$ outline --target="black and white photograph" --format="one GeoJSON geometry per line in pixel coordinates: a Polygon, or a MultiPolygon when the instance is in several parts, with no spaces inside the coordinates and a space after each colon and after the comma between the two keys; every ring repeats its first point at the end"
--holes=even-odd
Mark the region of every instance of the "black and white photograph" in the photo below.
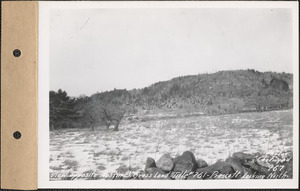
{"type": "Polygon", "coordinates": [[[155,180],[161,185],[188,185],[181,181],[191,182],[194,188],[199,188],[207,182],[213,187],[218,187],[220,180],[232,181],[236,184],[246,180],[248,186],[264,186],[264,180],[271,186],[280,186],[273,181],[287,181],[286,187],[296,186],[298,178],[298,69],[297,44],[298,26],[296,13],[298,8],[296,3],[239,3],[240,7],[231,2],[206,4],[202,2],[106,2],[40,2],[40,40],[39,107],[39,132],[39,173],[44,175],[40,179],[48,183],[44,185],[65,184],[100,185],[108,181],[120,182],[128,187],[138,181],[141,186],[155,180]],[[256,185],[255,180],[261,181],[256,185]]]}

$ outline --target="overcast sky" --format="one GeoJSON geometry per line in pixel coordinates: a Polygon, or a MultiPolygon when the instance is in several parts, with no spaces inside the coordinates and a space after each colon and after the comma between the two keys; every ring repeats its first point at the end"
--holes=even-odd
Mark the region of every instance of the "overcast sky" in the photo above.
{"type": "Polygon", "coordinates": [[[290,9],[105,9],[61,10],[51,10],[50,15],[50,90],[56,90],[61,89],[65,90],[72,96],[87,95],[116,88],[129,89],[145,87],[159,81],[168,80],[177,76],[190,75],[209,72],[216,72],[220,70],[253,69],[260,71],[271,71],[292,73],[292,14],[290,9]]]}

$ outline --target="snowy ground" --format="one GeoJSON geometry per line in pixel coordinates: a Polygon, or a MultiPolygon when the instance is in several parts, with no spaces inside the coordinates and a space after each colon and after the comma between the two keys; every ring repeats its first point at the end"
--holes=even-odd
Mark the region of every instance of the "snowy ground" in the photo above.
{"type": "Polygon", "coordinates": [[[143,170],[147,157],[151,157],[158,160],[161,155],[168,153],[174,157],[180,155],[187,150],[192,151],[196,157],[206,160],[209,165],[220,159],[225,159],[236,152],[273,154],[277,152],[292,150],[292,110],[286,110],[284,111],[276,111],[256,113],[248,113],[214,116],[198,116],[173,119],[154,120],[143,122],[128,123],[121,125],[119,132],[109,131],[100,128],[95,131],[84,129],[58,130],[50,132],[50,180],[59,180],[52,174],[61,173],[89,173],[93,172],[97,174],[118,173],[122,174],[128,171],[138,171],[143,170]]]}

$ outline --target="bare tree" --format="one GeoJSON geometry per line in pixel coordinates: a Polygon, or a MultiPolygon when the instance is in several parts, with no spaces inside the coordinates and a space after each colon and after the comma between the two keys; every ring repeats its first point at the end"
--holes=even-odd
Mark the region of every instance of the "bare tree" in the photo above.
{"type": "Polygon", "coordinates": [[[106,96],[110,98],[106,98],[104,99],[96,96],[92,96],[90,100],[85,106],[84,119],[83,121],[94,129],[95,126],[98,125],[105,124],[105,125],[108,130],[111,125],[114,125],[114,131],[118,131],[120,123],[124,116],[127,111],[127,106],[118,100],[117,100],[112,97],[106,96]]]}
{"type": "Polygon", "coordinates": [[[114,131],[118,131],[119,129],[119,125],[126,112],[126,109],[122,108],[115,108],[111,106],[105,106],[107,107],[103,107],[102,109],[104,116],[104,120],[106,124],[107,129],[109,129],[110,125],[113,124],[114,124],[114,131]]]}

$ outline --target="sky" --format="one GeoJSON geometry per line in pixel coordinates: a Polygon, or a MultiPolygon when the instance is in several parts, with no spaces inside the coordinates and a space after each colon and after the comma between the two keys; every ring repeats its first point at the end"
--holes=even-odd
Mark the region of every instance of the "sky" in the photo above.
{"type": "Polygon", "coordinates": [[[64,89],[71,96],[78,96],[84,94],[89,96],[95,93],[115,89],[127,89],[142,88],[159,81],[164,81],[180,76],[216,72],[222,70],[254,69],[259,71],[293,72],[292,55],[292,13],[290,9],[217,9],[209,8],[167,9],[56,9],[50,11],[50,90],[64,89]]]}

